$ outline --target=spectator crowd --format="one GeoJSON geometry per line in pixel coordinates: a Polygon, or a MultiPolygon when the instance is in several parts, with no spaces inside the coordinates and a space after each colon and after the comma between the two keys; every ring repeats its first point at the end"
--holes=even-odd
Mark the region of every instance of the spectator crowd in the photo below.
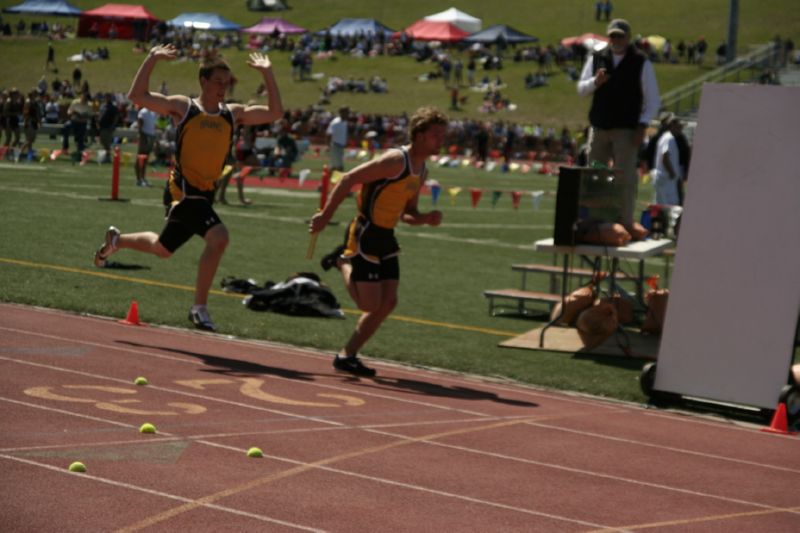
{"type": "MultiPolygon", "coordinates": [[[[489,115],[516,107],[502,92],[506,85],[501,76],[506,61],[535,65],[521,81],[528,90],[547,86],[549,77],[561,71],[575,81],[589,51],[582,43],[512,45],[502,41],[489,45],[471,44],[438,45],[412,39],[404,33],[393,39],[382,33],[339,36],[324,32],[290,36],[277,31],[268,35],[213,32],[184,27],[174,27],[162,22],[153,27],[148,43],[136,43],[143,52],[151,44],[173,44],[184,59],[199,60],[228,48],[288,52],[293,81],[317,80],[312,73],[315,59],[330,59],[335,52],[360,57],[405,55],[427,65],[429,71],[418,78],[422,81],[441,80],[451,92],[451,109],[458,110],[468,100],[459,90],[481,92],[478,110],[489,115]]],[[[29,35],[49,38],[46,71],[56,74],[50,81],[43,75],[34,89],[24,93],[13,87],[0,92],[0,125],[5,156],[18,158],[33,152],[37,130],[44,124],[61,124],[62,150],[68,151],[72,139],[79,155],[83,148],[98,143],[106,161],[116,138],[110,133],[117,129],[137,129],[137,110],[122,93],[93,93],[79,66],[73,70],[71,80],[57,75],[52,40],[63,38],[72,28],[45,22],[25,23],[21,18],[13,29],[9,23],[0,21],[3,35],[29,35]]],[[[532,153],[557,160],[578,159],[585,133],[513,122],[509,113],[500,120],[453,118],[449,126],[447,143],[484,161],[495,150],[508,158],[526,158],[532,153]]],[[[325,130],[335,115],[325,107],[337,93],[388,93],[391,88],[384,77],[345,77],[330,75],[320,88],[322,94],[316,105],[287,111],[284,119],[254,134],[258,136],[280,138],[285,152],[292,153],[289,140],[307,139],[311,144],[324,144],[325,130]]],[[[405,142],[406,115],[376,115],[354,112],[348,117],[351,143],[357,146],[368,139],[369,147],[383,147],[405,142]]],[[[669,38],[656,48],[647,38],[634,39],[634,44],[654,62],[706,64],[709,46],[704,37],[689,41],[680,40],[674,46],[669,38]]],[[[156,162],[167,163],[175,149],[175,127],[166,117],[159,117],[153,151],[156,162]]],[[[774,46],[787,63],[795,60],[794,42],[776,37],[774,46]]],[[[81,51],[79,61],[109,59],[108,48],[81,51]]],[[[282,157],[280,150],[262,154],[262,159],[284,166],[298,156],[282,157]]],[[[612,8],[610,0],[597,1],[597,20],[608,19],[612,8]]],[[[725,54],[725,42],[715,50],[719,58],[725,54]]],[[[263,93],[263,86],[255,90],[256,95],[263,93]]],[[[159,91],[167,94],[165,83],[159,91]]]]}

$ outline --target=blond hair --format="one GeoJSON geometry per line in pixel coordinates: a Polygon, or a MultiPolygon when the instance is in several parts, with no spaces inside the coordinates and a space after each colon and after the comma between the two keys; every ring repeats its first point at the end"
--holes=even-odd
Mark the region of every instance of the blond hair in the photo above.
{"type": "Polygon", "coordinates": [[[448,117],[441,111],[433,107],[421,107],[412,116],[409,121],[409,138],[412,142],[417,135],[425,132],[433,125],[448,125],[448,117]]]}

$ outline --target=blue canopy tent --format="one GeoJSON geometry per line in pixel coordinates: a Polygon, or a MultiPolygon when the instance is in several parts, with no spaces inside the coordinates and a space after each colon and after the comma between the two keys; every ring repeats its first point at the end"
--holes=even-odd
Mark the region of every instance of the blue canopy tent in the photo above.
{"type": "Polygon", "coordinates": [[[531,42],[535,42],[540,39],[523,33],[507,25],[500,24],[494,25],[481,31],[471,34],[464,39],[464,42],[489,44],[493,43],[504,42],[508,44],[513,44],[531,42]]]}
{"type": "Polygon", "coordinates": [[[335,37],[347,37],[361,35],[376,35],[382,32],[385,36],[389,37],[396,32],[374,19],[343,18],[333,25],[326,29],[320,30],[319,34],[329,33],[335,37]]]}
{"type": "Polygon", "coordinates": [[[80,16],[81,10],[73,6],[65,0],[27,0],[21,4],[3,9],[3,13],[42,15],[71,16],[80,16]]]}
{"type": "Polygon", "coordinates": [[[221,31],[240,31],[242,26],[214,13],[184,13],[165,22],[172,26],[187,27],[204,30],[221,31]]]}

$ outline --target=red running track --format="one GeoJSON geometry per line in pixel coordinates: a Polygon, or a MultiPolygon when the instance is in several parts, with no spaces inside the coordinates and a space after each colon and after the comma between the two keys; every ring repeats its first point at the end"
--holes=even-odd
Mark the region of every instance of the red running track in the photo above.
{"type": "Polygon", "coordinates": [[[631,405],[371,361],[380,373],[376,379],[356,379],[332,371],[329,355],[304,349],[174,329],[123,325],[113,320],[0,303],[0,463],[2,467],[0,521],[5,531],[293,531],[708,531],[795,532],[800,519],[800,437],[762,433],[756,427],[726,421],[646,409],[631,405]],[[142,422],[154,423],[159,432],[149,435],[138,432],[142,422]],[[248,458],[245,451],[255,445],[264,451],[263,459],[248,458]],[[67,471],[73,460],[86,464],[86,474],[67,471]],[[148,377],[149,386],[133,386],[136,376],[148,377]]]}

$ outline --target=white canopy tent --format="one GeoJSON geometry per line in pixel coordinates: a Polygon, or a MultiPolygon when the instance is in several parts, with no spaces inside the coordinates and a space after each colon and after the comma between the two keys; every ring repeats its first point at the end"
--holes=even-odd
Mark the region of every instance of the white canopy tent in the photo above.
{"type": "Polygon", "coordinates": [[[474,33],[482,30],[482,20],[461,11],[456,8],[452,7],[444,11],[424,17],[424,20],[436,22],[448,22],[469,33],[474,33]]]}

